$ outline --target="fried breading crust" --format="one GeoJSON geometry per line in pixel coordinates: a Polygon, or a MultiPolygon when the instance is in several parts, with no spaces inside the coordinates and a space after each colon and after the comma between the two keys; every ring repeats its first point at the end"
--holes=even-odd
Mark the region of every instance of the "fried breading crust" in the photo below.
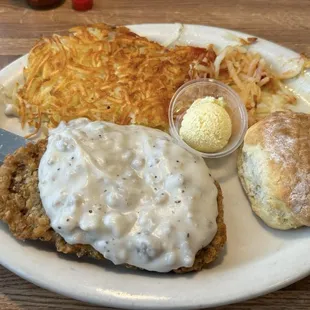
{"type": "MultiPolygon", "coordinates": [[[[29,239],[47,241],[55,244],[57,251],[68,254],[76,254],[78,257],[87,256],[97,259],[104,259],[104,257],[90,245],[71,245],[65,242],[64,239],[51,228],[49,219],[46,214],[41,202],[38,186],[38,169],[40,160],[46,149],[47,140],[42,140],[37,143],[30,143],[25,146],[20,148],[13,154],[7,156],[3,164],[0,168],[0,219],[8,224],[10,230],[15,237],[19,239],[25,240],[29,239]]],[[[209,245],[198,252],[193,267],[183,267],[173,271],[180,273],[200,270],[215,259],[226,241],[226,227],[224,223],[223,212],[223,199],[220,187],[216,182],[218,190],[218,207],[219,213],[217,218],[218,230],[213,240],[209,245]]],[[[135,268],[132,265],[126,267],[135,268]]]]}

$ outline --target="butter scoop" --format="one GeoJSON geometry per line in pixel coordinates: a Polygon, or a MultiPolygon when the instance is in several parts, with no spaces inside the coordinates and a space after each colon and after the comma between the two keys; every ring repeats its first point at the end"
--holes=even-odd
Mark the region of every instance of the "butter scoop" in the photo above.
{"type": "Polygon", "coordinates": [[[217,98],[211,96],[207,96],[204,98],[200,98],[194,101],[193,103],[186,112],[183,118],[179,132],[182,139],[190,146],[196,150],[202,152],[216,152],[221,150],[227,145],[232,133],[232,123],[229,115],[225,109],[226,103],[223,97],[217,98]]]}
{"type": "Polygon", "coordinates": [[[177,143],[195,155],[207,158],[218,158],[226,156],[235,151],[241,144],[248,125],[248,117],[246,108],[239,96],[232,88],[219,81],[203,78],[205,79],[196,79],[183,84],[176,92],[172,98],[169,107],[168,115],[169,119],[169,132],[175,138],[177,143]]]}

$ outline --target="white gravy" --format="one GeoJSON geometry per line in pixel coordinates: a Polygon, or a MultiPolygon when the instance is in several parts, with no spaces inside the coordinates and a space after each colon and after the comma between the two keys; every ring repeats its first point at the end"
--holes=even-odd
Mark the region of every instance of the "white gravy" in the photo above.
{"type": "Polygon", "coordinates": [[[86,119],[76,119],[67,124],[63,123],[50,132],[47,149],[41,160],[39,168],[39,189],[43,205],[50,219],[52,228],[70,244],[90,244],[106,258],[116,264],[130,264],[150,271],[165,272],[181,267],[189,267],[193,265],[196,253],[211,242],[217,230],[216,218],[218,213],[217,206],[217,189],[206,165],[203,159],[193,155],[176,144],[168,134],[158,130],[136,125],[122,126],[106,122],[91,122],[86,119]]]}

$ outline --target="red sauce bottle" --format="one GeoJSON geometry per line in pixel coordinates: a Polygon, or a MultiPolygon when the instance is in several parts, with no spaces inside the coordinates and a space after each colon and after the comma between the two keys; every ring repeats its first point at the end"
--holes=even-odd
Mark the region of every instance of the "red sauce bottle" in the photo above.
{"type": "Polygon", "coordinates": [[[93,0],[72,0],[72,5],[73,9],[77,10],[78,11],[84,11],[92,9],[93,5],[93,0]]]}

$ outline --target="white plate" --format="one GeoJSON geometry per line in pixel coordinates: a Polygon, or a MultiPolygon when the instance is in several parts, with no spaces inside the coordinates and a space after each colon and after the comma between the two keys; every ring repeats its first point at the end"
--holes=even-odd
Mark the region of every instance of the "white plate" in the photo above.
{"type": "MultiPolygon", "coordinates": [[[[172,308],[183,309],[207,307],[231,303],[250,298],[281,288],[310,274],[310,232],[309,228],[283,232],[269,229],[252,214],[249,204],[242,190],[236,172],[235,154],[227,158],[207,162],[214,176],[220,182],[224,194],[225,220],[227,225],[228,241],[221,257],[208,269],[200,272],[183,275],[167,274],[157,274],[139,271],[131,271],[121,267],[116,267],[107,262],[99,262],[84,259],[78,260],[71,256],[57,254],[53,248],[40,242],[19,242],[11,236],[4,224],[0,225],[0,238],[2,245],[0,249],[0,263],[18,275],[42,287],[73,298],[101,305],[128,308],[172,308]]],[[[228,32],[243,37],[247,35],[222,29],[202,26],[185,25],[179,42],[205,47],[208,43],[214,43],[219,47],[237,43],[229,40],[228,32]]],[[[296,64],[291,59],[298,57],[296,53],[267,41],[261,40],[252,47],[264,55],[278,69],[296,64]]],[[[162,43],[168,43],[177,36],[180,24],[150,24],[130,26],[133,31],[162,43]]],[[[300,99],[296,109],[302,111],[310,112],[310,74],[306,73],[303,77],[291,82],[290,86],[294,88],[300,99]]],[[[10,88],[22,75],[22,69],[26,62],[26,55],[0,71],[0,83],[10,88]]],[[[22,133],[16,119],[6,119],[0,110],[0,126],[16,133],[22,133]]]]}

